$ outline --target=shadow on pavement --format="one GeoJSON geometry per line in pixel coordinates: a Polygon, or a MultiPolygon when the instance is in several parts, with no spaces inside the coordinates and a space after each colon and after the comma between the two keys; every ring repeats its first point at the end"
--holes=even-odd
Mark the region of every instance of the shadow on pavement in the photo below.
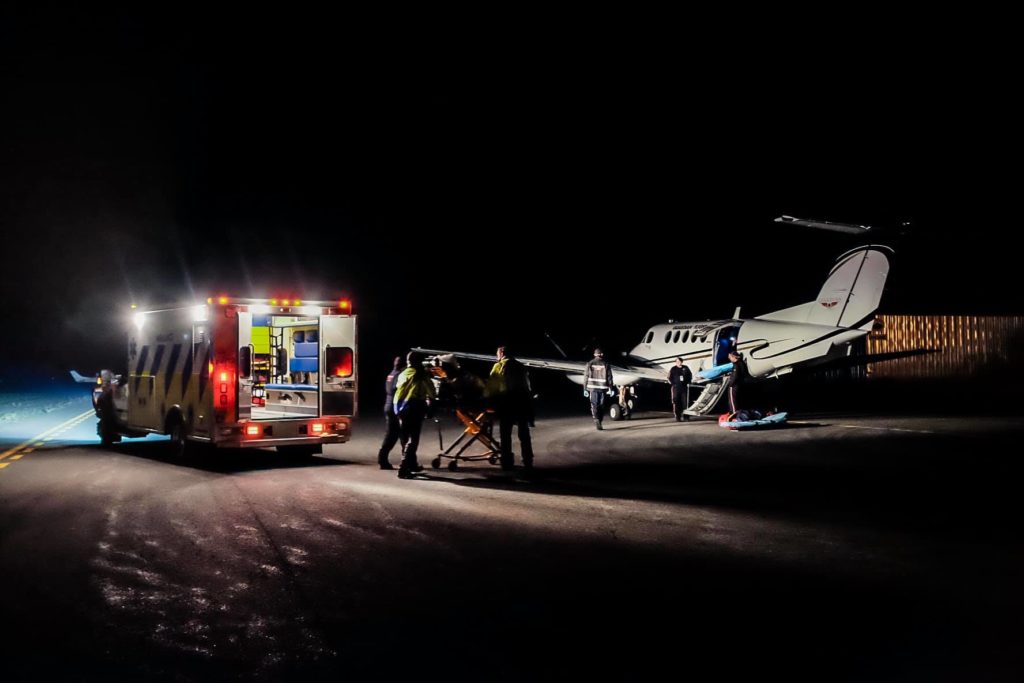
{"type": "Polygon", "coordinates": [[[316,456],[309,457],[285,455],[270,449],[214,449],[207,446],[199,446],[191,453],[183,458],[176,457],[169,451],[169,441],[139,441],[117,444],[110,448],[97,445],[91,446],[98,452],[107,452],[130,456],[182,467],[217,473],[229,473],[290,468],[315,468],[354,465],[354,462],[316,456]]]}

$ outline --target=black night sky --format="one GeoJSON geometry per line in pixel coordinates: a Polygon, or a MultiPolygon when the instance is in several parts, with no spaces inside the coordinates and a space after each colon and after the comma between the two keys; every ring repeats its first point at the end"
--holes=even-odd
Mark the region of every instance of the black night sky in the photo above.
{"type": "Polygon", "coordinates": [[[487,352],[507,340],[531,354],[550,354],[542,333],[548,330],[575,354],[594,337],[618,349],[636,342],[649,324],[665,320],[728,317],[738,304],[751,316],[812,298],[834,257],[854,244],[834,236],[771,223],[778,214],[887,226],[913,225],[900,246],[882,309],[900,313],[1022,313],[1012,275],[1017,257],[1003,240],[1018,220],[1009,207],[1019,153],[1018,112],[998,48],[968,51],[941,41],[910,46],[903,28],[810,41],[749,29],[705,38],[697,26],[667,32],[652,16],[649,25],[514,31],[500,37],[491,23],[456,37],[415,29],[371,31],[352,17],[130,17],[77,13],[34,16],[8,9],[0,25],[3,117],[0,132],[0,228],[4,237],[3,301],[13,333],[5,334],[2,368],[97,369],[123,357],[120,320],[129,303],[188,302],[220,291],[255,296],[352,297],[360,317],[364,373],[411,344],[487,352]]]}

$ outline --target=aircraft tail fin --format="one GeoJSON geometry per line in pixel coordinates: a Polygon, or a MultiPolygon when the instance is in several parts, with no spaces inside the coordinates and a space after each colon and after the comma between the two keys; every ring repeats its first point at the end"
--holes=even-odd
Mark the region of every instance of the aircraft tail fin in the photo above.
{"type": "Polygon", "coordinates": [[[87,377],[80,374],[76,370],[71,370],[70,373],[72,377],[76,383],[96,383],[96,377],[87,377]]]}
{"type": "Polygon", "coordinates": [[[795,322],[870,330],[874,316],[878,308],[889,269],[888,254],[893,253],[889,247],[878,245],[867,245],[850,251],[840,256],[814,301],[762,315],[759,319],[795,322]]]}

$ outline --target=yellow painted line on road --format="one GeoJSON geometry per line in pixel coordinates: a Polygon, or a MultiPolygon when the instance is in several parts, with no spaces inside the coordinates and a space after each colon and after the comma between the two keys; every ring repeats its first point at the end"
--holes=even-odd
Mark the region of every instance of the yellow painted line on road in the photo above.
{"type": "Polygon", "coordinates": [[[15,461],[21,459],[24,455],[24,453],[20,453],[10,457],[10,461],[15,461]]]}
{"type": "Polygon", "coordinates": [[[6,468],[10,463],[0,463],[0,469],[6,468]]]}
{"type": "MultiPolygon", "coordinates": [[[[43,445],[45,441],[51,440],[51,435],[56,433],[63,428],[71,426],[77,421],[82,421],[90,415],[94,415],[94,409],[89,410],[74,416],[10,449],[0,454],[0,460],[3,460],[29,446],[37,448],[43,445]]],[[[10,463],[0,463],[0,465],[5,466],[10,463]]]]}
{"type": "Polygon", "coordinates": [[[36,449],[34,447],[30,447],[21,452],[23,453],[21,454],[27,454],[32,452],[36,449]]]}

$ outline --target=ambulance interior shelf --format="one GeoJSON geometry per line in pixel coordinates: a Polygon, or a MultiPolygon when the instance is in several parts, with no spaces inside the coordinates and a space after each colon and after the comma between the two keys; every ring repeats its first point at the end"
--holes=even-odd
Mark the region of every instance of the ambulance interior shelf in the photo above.
{"type": "Polygon", "coordinates": [[[319,321],[277,316],[253,317],[252,341],[255,353],[254,358],[253,408],[267,418],[298,414],[319,415],[318,385],[319,359],[319,321]]]}

